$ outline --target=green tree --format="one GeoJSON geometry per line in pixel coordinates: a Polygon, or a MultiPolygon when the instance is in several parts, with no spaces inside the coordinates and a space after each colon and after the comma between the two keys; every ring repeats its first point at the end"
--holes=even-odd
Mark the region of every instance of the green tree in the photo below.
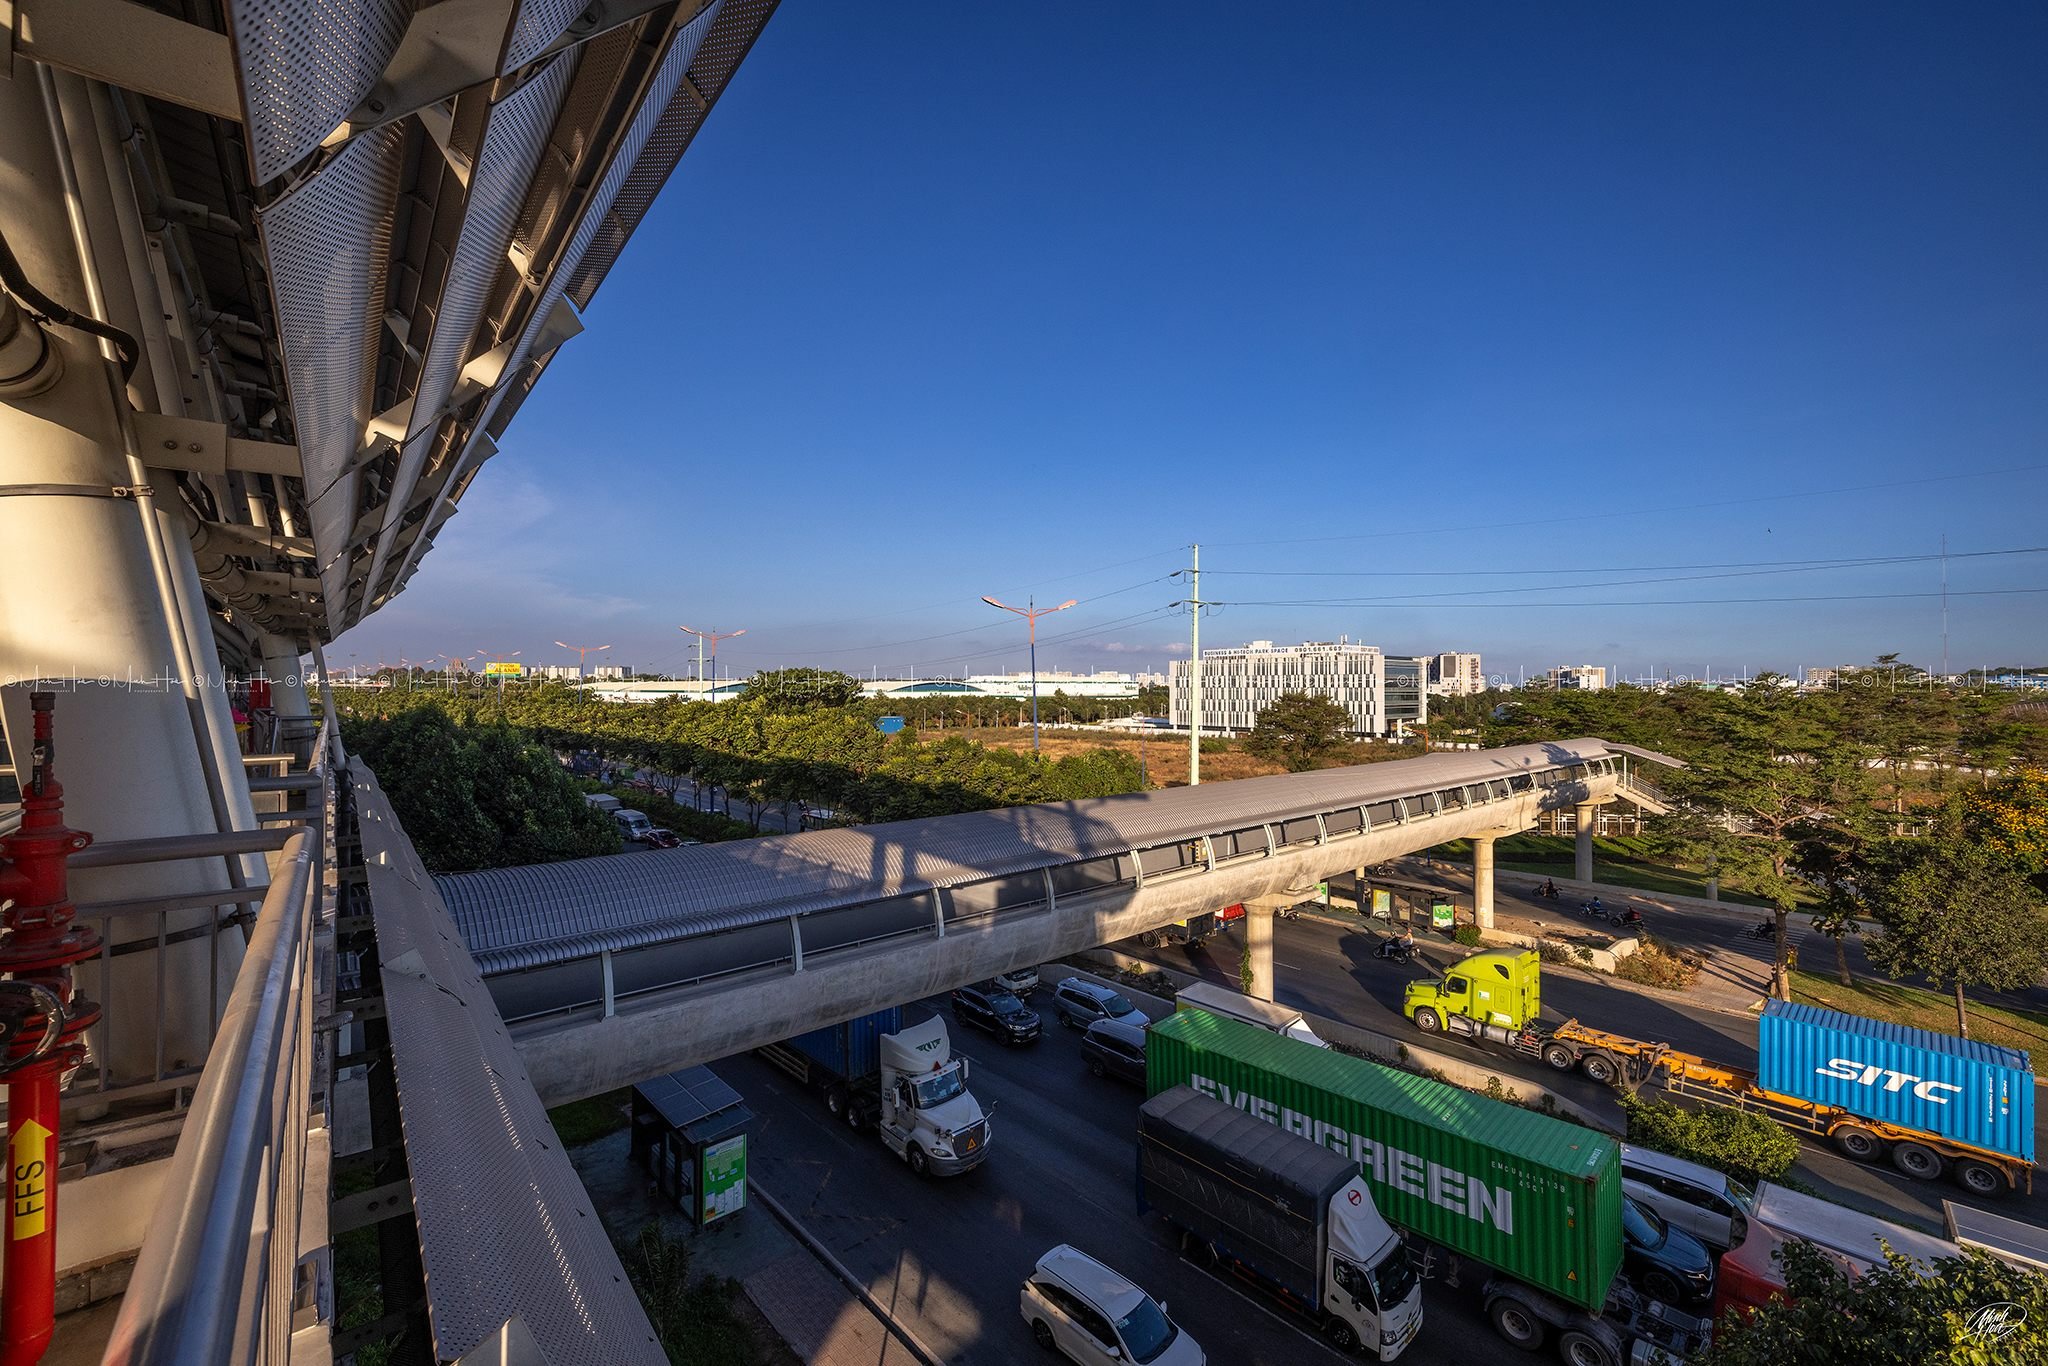
{"type": "Polygon", "coordinates": [[[1244,750],[1256,756],[1284,764],[1290,772],[1311,770],[1324,758],[1344,747],[1344,733],[1350,723],[1349,712],[1327,698],[1298,692],[1283,694],[1259,714],[1254,729],[1245,741],[1244,750]]]}
{"type": "Polygon", "coordinates": [[[1713,866],[1723,885],[1757,896],[1772,906],[1776,917],[1773,990],[1778,999],[1790,999],[1786,923],[1803,887],[1795,872],[1799,832],[1829,810],[1830,774],[1823,762],[1838,739],[1813,698],[1797,693],[1783,676],[1766,673],[1737,693],[1713,693],[1697,724],[1698,741],[1689,746],[1690,767],[1667,774],[1663,784],[1682,804],[1678,813],[1659,824],[1659,840],[1667,852],[1700,866],[1713,866]]]}
{"type": "Polygon", "coordinates": [[[741,689],[739,700],[757,702],[774,711],[800,710],[821,707],[843,707],[862,700],[864,691],[859,680],[843,672],[813,668],[798,667],[759,672],[748,679],[741,689]]]}
{"type": "Polygon", "coordinates": [[[1965,987],[2018,990],[2037,985],[2048,968],[2048,910],[2036,888],[2001,849],[1971,832],[1958,806],[1950,806],[1930,837],[1894,842],[1873,859],[1864,898],[1883,933],[1865,942],[1871,961],[1894,979],[1918,973],[1953,992],[1959,1034],[1968,1038],[1965,987]]]}
{"type": "Polygon", "coordinates": [[[1830,1366],[1847,1361],[1867,1366],[2036,1366],[2048,1359],[2048,1278],[2012,1267],[1979,1251],[1938,1259],[1928,1269],[1895,1252],[1888,1252],[1886,1263],[1852,1279],[1808,1243],[1792,1241],[1782,1251],[1786,1296],[1749,1315],[1731,1314],[1717,1324],[1710,1347],[1693,1358],[1694,1366],[1830,1366]]]}
{"type": "Polygon", "coordinates": [[[1138,689],[1136,706],[1140,714],[1155,716],[1165,715],[1169,704],[1169,690],[1165,685],[1155,684],[1147,684],[1138,689]]]}

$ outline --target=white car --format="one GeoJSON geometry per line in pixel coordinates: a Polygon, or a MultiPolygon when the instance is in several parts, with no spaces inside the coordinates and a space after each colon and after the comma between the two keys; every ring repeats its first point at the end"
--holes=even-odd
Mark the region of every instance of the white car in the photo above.
{"type": "Polygon", "coordinates": [[[1020,1310],[1039,1346],[1090,1366],[1108,1366],[1112,1363],[1134,1362],[1144,1366],[1207,1366],[1203,1350],[1167,1316],[1166,1308],[1118,1273],[1071,1246],[1062,1244],[1043,1254],[1020,1291],[1020,1310]]]}
{"type": "Polygon", "coordinates": [[[1024,966],[994,977],[993,981],[996,986],[1017,996],[1021,999],[1028,998],[1039,987],[1039,975],[1036,966],[1024,966]]]}

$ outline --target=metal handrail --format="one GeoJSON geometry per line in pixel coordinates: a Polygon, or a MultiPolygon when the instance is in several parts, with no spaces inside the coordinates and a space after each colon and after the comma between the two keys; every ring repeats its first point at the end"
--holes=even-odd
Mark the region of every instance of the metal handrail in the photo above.
{"type": "Polygon", "coordinates": [[[277,1102],[303,1095],[303,1085],[279,1087],[279,1070],[291,1064],[303,993],[309,986],[305,960],[310,948],[312,834],[301,831],[286,844],[284,875],[272,881],[208,1061],[200,1078],[151,1228],[137,1260],[105,1358],[106,1363],[187,1362],[212,1366],[237,1359],[236,1343],[252,1348],[258,1335],[246,1335],[252,1289],[244,1277],[265,1278],[270,1258],[252,1255],[255,1240],[293,1236],[296,1210],[284,1228],[257,1206],[266,1192],[275,1203],[285,1187],[274,1174],[293,1147],[277,1102]]]}
{"type": "MultiPolygon", "coordinates": [[[[324,820],[293,830],[242,832],[214,838],[283,848],[193,1095],[148,1236],[142,1245],[103,1360],[108,1363],[240,1363],[280,1361],[291,1331],[310,1110],[316,908],[322,889],[324,820]]],[[[340,749],[328,726],[316,746],[310,776],[323,786],[340,749]]]]}

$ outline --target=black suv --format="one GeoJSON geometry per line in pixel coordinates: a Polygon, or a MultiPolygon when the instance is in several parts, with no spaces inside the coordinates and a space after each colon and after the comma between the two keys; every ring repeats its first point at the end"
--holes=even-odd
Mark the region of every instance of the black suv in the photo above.
{"type": "Polygon", "coordinates": [[[1016,995],[987,983],[955,989],[951,994],[951,1007],[956,1019],[988,1031],[1006,1043],[1022,1044],[1036,1041],[1041,1035],[1041,1017],[1022,1003],[1016,995]]]}

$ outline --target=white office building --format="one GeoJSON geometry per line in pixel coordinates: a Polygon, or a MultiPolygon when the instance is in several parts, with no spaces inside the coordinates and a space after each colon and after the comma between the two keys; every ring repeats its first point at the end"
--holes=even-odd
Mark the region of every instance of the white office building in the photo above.
{"type": "Polygon", "coordinates": [[[1474,695],[1486,690],[1486,682],[1480,654],[1476,652],[1442,652],[1429,657],[1428,690],[1431,694],[1445,696],[1474,695]]]}
{"type": "Polygon", "coordinates": [[[1559,690],[1603,690],[1608,686],[1607,669],[1603,666],[1582,664],[1563,666],[1550,670],[1546,676],[1551,686],[1559,690]]]}
{"type": "MultiPolygon", "coordinates": [[[[1269,641],[1254,641],[1242,647],[1202,653],[1202,728],[1220,733],[1239,733],[1254,729],[1259,714],[1285,693],[1299,693],[1328,698],[1351,715],[1350,734],[1379,735],[1388,729],[1386,694],[1388,661],[1379,648],[1345,641],[1278,646],[1269,641]]],[[[1173,661],[1169,676],[1169,713],[1175,727],[1188,727],[1192,722],[1192,670],[1189,661],[1173,661]]]]}

